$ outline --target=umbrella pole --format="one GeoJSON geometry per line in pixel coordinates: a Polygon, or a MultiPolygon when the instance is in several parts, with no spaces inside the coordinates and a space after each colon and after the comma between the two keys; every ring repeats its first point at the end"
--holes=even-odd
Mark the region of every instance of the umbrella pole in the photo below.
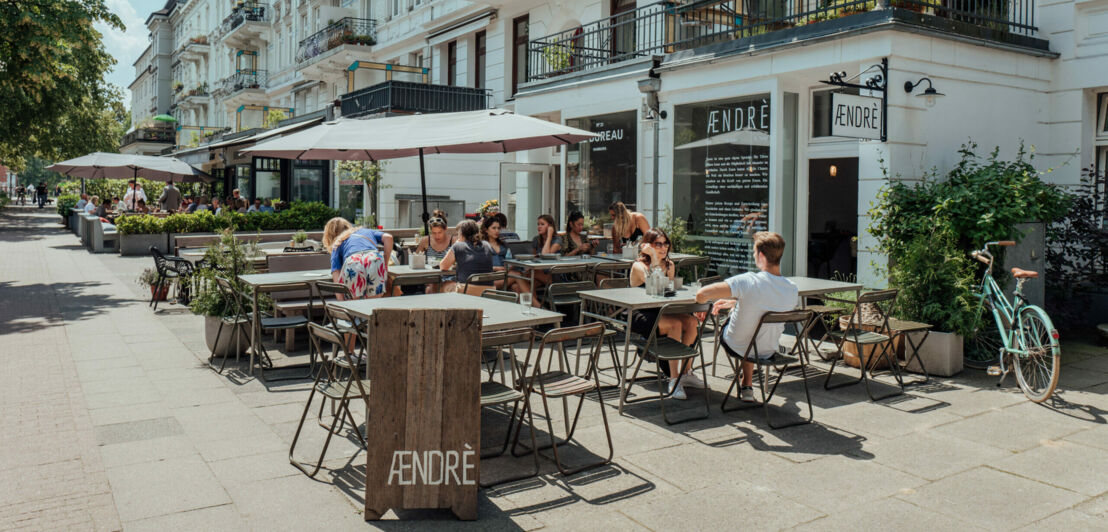
{"type": "Polygon", "coordinates": [[[429,227],[428,225],[429,217],[427,201],[427,194],[424,163],[424,152],[423,148],[419,148],[419,159],[422,201],[423,211],[421,216],[425,233],[429,236],[429,227]]]}
{"type": "Polygon", "coordinates": [[[132,184],[133,188],[132,195],[132,211],[137,210],[137,166],[133,170],[133,180],[132,184]]]}

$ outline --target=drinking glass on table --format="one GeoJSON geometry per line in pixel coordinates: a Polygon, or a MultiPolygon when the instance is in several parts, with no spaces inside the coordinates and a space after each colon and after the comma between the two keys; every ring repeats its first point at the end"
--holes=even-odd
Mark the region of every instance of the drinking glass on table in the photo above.
{"type": "Polygon", "coordinates": [[[519,301],[522,308],[522,313],[528,315],[532,313],[532,294],[528,292],[524,292],[519,295],[519,301]]]}

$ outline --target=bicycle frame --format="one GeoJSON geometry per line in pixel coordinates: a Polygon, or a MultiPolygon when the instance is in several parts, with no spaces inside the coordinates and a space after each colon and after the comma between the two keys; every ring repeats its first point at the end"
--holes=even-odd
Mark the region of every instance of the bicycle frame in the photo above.
{"type": "MultiPolygon", "coordinates": [[[[1022,310],[1028,304],[1022,292],[1023,280],[1018,278],[1016,290],[1014,292],[1015,306],[1009,301],[991,274],[993,263],[993,257],[985,250],[981,250],[981,254],[989,259],[987,267],[982,279],[979,293],[973,293],[983,303],[988,303],[1003,346],[1002,351],[1019,356],[1028,356],[1029,352],[1024,348],[1026,344],[1020,336],[1022,328],[1014,326],[1022,310]]],[[[1000,363],[1002,370],[1007,371],[1004,357],[1000,356],[1000,363]]]]}

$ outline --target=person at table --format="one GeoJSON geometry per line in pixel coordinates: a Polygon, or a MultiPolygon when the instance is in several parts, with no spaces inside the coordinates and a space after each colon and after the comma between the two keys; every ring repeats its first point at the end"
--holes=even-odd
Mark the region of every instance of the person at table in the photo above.
{"type": "Polygon", "coordinates": [[[100,201],[98,196],[93,195],[86,204],[84,208],[84,214],[93,214],[99,205],[100,201]]]}
{"type": "Polygon", "coordinates": [[[574,211],[567,217],[566,232],[564,240],[565,245],[562,253],[567,256],[571,256],[591,253],[593,246],[589,241],[587,237],[582,235],[584,228],[584,217],[582,213],[578,211],[574,211]]]}
{"type": "Polygon", "coordinates": [[[268,213],[274,213],[275,211],[274,207],[271,204],[272,200],[266,198],[262,203],[262,205],[258,208],[259,212],[268,213]]]}
{"type": "MultiPolygon", "coordinates": [[[[480,228],[476,222],[467,219],[460,222],[457,227],[459,241],[454,243],[440,264],[440,270],[456,269],[456,281],[444,283],[443,292],[462,292],[465,287],[465,283],[471,275],[490,272],[494,271],[493,260],[495,253],[489,244],[480,237],[480,228]]],[[[484,285],[470,284],[467,294],[479,296],[493,285],[484,285]]]]}
{"type": "Polygon", "coordinates": [[[241,190],[236,188],[232,190],[232,195],[229,202],[227,203],[236,203],[239,199],[243,199],[241,195],[240,191],[241,190]]]}
{"type": "Polygon", "coordinates": [[[563,243],[561,237],[557,235],[556,224],[554,218],[548,214],[543,214],[538,217],[537,222],[537,234],[532,240],[532,247],[535,254],[556,254],[561,250],[563,243]]]}
{"type": "Polygon", "coordinates": [[[612,248],[614,253],[621,253],[623,245],[641,239],[651,227],[644,214],[630,211],[622,202],[614,202],[609,207],[609,215],[613,218],[612,239],[612,248]]]}
{"type": "Polygon", "coordinates": [[[248,209],[247,213],[260,212],[260,208],[262,204],[261,198],[254,198],[253,203],[248,209]]]}
{"type": "Polygon", "coordinates": [[[245,214],[247,211],[247,205],[245,199],[239,197],[234,200],[234,204],[236,212],[245,214]]]}
{"type": "MultiPolygon", "coordinates": [[[[668,279],[672,280],[675,275],[675,263],[669,259],[670,242],[667,234],[661,228],[647,229],[643,236],[638,259],[633,263],[630,273],[630,283],[631,287],[645,286],[646,280],[652,268],[656,267],[661,268],[668,279]]],[[[659,317],[659,309],[646,309],[635,312],[631,324],[632,331],[647,338],[657,322],[658,333],[689,346],[694,345],[698,329],[698,320],[692,315],[669,315],[659,317]]],[[[685,369],[685,373],[678,383],[675,376],[680,373],[682,361],[669,361],[667,366],[659,367],[669,377],[668,392],[676,399],[683,400],[687,398],[683,387],[704,388],[704,382],[693,373],[691,362],[685,369]]]]}
{"type": "MultiPolygon", "coordinates": [[[[89,199],[89,195],[82,192],[79,196],[79,200],[74,208],[78,209],[79,211],[83,212],[87,204],[89,199]]],[[[25,194],[21,189],[18,194],[22,195],[25,194]]],[[[20,189],[24,188],[21,184],[20,189]]]]}
{"type": "Polygon", "coordinates": [[[149,214],[150,210],[147,205],[145,199],[138,199],[136,207],[134,210],[135,212],[143,214],[149,214]]]}
{"type": "Polygon", "coordinates": [[[209,204],[210,199],[207,196],[201,196],[197,202],[196,206],[192,212],[210,211],[209,204]]]}
{"type": "Polygon", "coordinates": [[[96,208],[94,210],[93,214],[101,218],[107,219],[112,216],[113,216],[110,201],[98,201],[96,208]]]}
{"type": "Polygon", "coordinates": [[[789,311],[795,308],[799,298],[797,285],[781,275],[780,262],[787,243],[779,233],[762,231],[753,235],[755,262],[759,272],[748,272],[700,288],[695,296],[698,303],[714,301],[712,314],[729,311],[727,325],[722,336],[721,346],[732,357],[742,359],[741,400],[748,402],[754,402],[752,382],[753,363],[745,360],[747,349],[753,338],[758,348],[758,358],[768,358],[776,352],[780,337],[784,330],[784,324],[764,324],[755,340],[753,336],[764,313],[789,311]]]}
{"type": "Polygon", "coordinates": [[[495,217],[500,224],[501,231],[500,232],[501,240],[505,242],[517,242],[521,240],[518,234],[509,230],[506,215],[500,211],[491,215],[495,217]]]}
{"type": "Polygon", "coordinates": [[[174,185],[173,181],[168,181],[158,199],[157,203],[160,208],[170,212],[174,212],[178,210],[183,200],[183,195],[174,185]]]}
{"type": "Polygon", "coordinates": [[[149,201],[140,183],[136,183],[136,180],[132,179],[127,182],[127,189],[123,201],[125,206],[133,210],[137,210],[138,201],[141,201],[145,203],[149,201]]]}
{"type": "Polygon", "coordinates": [[[210,209],[213,213],[213,214],[218,216],[222,210],[221,201],[219,197],[216,196],[211,198],[211,204],[210,209]]]}
{"type": "MultiPolygon", "coordinates": [[[[493,252],[493,271],[502,271],[506,269],[505,261],[513,258],[511,251],[501,238],[500,223],[497,216],[488,216],[481,223],[481,239],[488,243],[493,252]]],[[[508,279],[504,281],[497,281],[493,287],[499,290],[510,290],[517,293],[530,292],[530,283],[519,279],[508,279]]]]}
{"type": "Polygon", "coordinates": [[[332,281],[341,283],[349,289],[354,299],[364,299],[380,297],[386,294],[388,277],[385,257],[368,230],[353,227],[345,218],[335,217],[326,223],[322,240],[323,248],[331,253],[331,265],[332,281]]]}
{"type": "MultiPolygon", "coordinates": [[[[424,254],[428,264],[435,262],[441,262],[447,254],[453,242],[448,232],[448,226],[445,219],[436,216],[429,219],[430,235],[421,238],[415,250],[416,254],[424,254]]],[[[442,283],[436,283],[425,286],[425,293],[440,293],[443,287],[442,283]]],[[[454,281],[454,276],[443,277],[443,282],[450,282],[454,281]]],[[[443,212],[435,210],[436,214],[443,212]]]]}

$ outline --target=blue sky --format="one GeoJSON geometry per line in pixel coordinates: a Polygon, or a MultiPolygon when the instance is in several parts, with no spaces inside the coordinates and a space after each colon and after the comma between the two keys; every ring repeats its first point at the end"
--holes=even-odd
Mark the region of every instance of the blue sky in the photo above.
{"type": "Polygon", "coordinates": [[[118,86],[124,90],[125,104],[130,107],[130,93],[126,87],[133,81],[135,72],[132,64],[139,56],[149,43],[147,36],[148,32],[144,23],[150,13],[164,6],[166,0],[105,0],[109,8],[122,20],[126,27],[126,32],[100,25],[99,29],[103,35],[103,41],[107,50],[118,61],[107,77],[108,82],[118,86]]]}

